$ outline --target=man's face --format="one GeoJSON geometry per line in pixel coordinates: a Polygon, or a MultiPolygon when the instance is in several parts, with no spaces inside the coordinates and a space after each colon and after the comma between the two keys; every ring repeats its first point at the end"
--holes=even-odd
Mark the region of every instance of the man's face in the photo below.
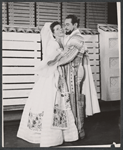
{"type": "Polygon", "coordinates": [[[72,33],[74,31],[75,27],[72,23],[71,21],[73,20],[69,19],[65,19],[65,24],[64,28],[66,35],[68,35],[72,33]]]}

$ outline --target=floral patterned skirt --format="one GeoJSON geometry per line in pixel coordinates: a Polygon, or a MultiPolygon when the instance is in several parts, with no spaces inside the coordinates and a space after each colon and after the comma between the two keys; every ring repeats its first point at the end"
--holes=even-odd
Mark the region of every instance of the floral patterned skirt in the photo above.
{"type": "Polygon", "coordinates": [[[72,112],[67,102],[65,105],[65,101],[59,105],[61,100],[64,100],[62,99],[58,99],[58,93],[57,95],[58,89],[58,85],[57,85],[59,77],[59,73],[56,69],[55,73],[47,77],[41,76],[40,77],[38,81],[35,85],[25,105],[22,116],[17,134],[17,137],[32,143],[40,143],[40,147],[47,147],[59,145],[63,143],[63,141],[74,141],[78,139],[78,132],[74,122],[74,118],[72,112]],[[59,100],[57,102],[56,98],[57,99],[59,100]]]}

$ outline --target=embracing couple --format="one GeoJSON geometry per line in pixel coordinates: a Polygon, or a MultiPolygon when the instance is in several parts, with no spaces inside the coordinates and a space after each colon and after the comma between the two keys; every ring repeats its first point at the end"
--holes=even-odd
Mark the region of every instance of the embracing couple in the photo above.
{"type": "Polygon", "coordinates": [[[35,84],[28,98],[24,108],[17,136],[18,137],[32,143],[40,143],[40,147],[49,147],[53,146],[60,145],[64,142],[70,142],[78,140],[79,138],[83,139],[85,135],[84,128],[83,129],[84,121],[84,115],[88,116],[100,112],[98,101],[91,71],[87,64],[89,63],[88,57],[86,56],[84,48],[84,40],[78,28],[79,26],[79,22],[78,18],[74,15],[68,15],[65,20],[64,32],[59,22],[45,23],[41,31],[42,46],[43,54],[43,59],[37,66],[37,71],[38,79],[35,84]],[[86,104],[86,108],[84,108],[84,99],[86,99],[86,104]]]}

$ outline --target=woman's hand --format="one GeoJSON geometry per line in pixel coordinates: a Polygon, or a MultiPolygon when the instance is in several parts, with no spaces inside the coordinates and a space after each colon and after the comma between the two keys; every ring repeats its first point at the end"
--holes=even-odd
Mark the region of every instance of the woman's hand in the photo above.
{"type": "Polygon", "coordinates": [[[60,53],[64,51],[64,49],[62,48],[60,48],[56,50],[60,53]]]}

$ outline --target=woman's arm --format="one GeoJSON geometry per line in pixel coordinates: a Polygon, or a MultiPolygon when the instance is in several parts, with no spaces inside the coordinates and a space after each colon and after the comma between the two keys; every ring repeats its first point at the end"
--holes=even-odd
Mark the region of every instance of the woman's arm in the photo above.
{"type": "Polygon", "coordinates": [[[64,54],[64,50],[61,48],[57,49],[58,53],[59,51],[58,55],[55,55],[57,56],[53,59],[47,62],[48,67],[49,66],[52,66],[57,63],[60,59],[61,58],[62,58],[64,54]]]}
{"type": "Polygon", "coordinates": [[[61,51],[58,43],[54,40],[50,40],[45,50],[42,51],[45,51],[45,57],[44,55],[43,60],[37,63],[35,69],[38,70],[39,70],[45,67],[49,61],[53,60],[57,57],[59,56],[60,52],[61,51]]]}

